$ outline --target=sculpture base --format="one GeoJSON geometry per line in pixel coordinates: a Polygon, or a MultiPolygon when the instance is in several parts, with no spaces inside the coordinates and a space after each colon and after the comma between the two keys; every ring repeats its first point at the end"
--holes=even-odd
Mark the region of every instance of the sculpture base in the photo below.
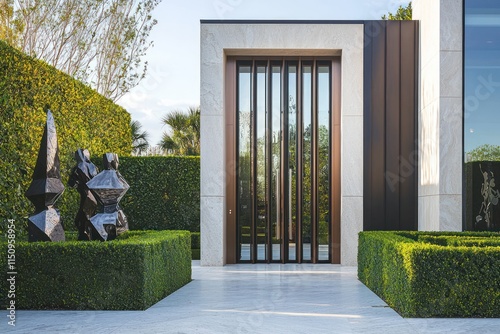
{"type": "Polygon", "coordinates": [[[65,236],[64,231],[59,213],[56,209],[50,208],[32,216],[28,217],[28,230],[29,234],[28,239],[29,242],[44,241],[65,241],[65,236]]]}
{"type": "Polygon", "coordinates": [[[91,225],[87,232],[90,240],[99,240],[104,241],[111,240],[115,239],[117,235],[116,231],[116,227],[118,219],[118,211],[113,213],[100,213],[90,218],[91,225]]]}

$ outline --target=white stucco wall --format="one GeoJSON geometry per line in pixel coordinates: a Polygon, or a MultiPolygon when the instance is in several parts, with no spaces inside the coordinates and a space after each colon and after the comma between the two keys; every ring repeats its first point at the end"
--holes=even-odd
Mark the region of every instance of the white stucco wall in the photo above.
{"type": "Polygon", "coordinates": [[[355,265],[357,253],[357,235],[363,226],[363,26],[359,24],[237,24],[201,23],[201,264],[205,266],[220,266],[225,264],[225,172],[224,147],[224,82],[225,60],[228,55],[279,55],[283,56],[296,55],[341,55],[342,78],[341,133],[342,146],[341,159],[341,264],[346,265],[355,265]]]}
{"type": "Polygon", "coordinates": [[[419,88],[420,92],[419,109],[419,165],[418,210],[419,230],[462,230],[462,118],[463,114],[462,105],[462,0],[413,0],[413,20],[420,20],[420,77],[419,88]]]}

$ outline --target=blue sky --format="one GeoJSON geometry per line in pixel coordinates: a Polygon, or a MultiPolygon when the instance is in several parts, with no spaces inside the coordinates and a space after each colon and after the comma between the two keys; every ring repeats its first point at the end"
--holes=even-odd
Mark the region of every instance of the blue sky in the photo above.
{"type": "Polygon", "coordinates": [[[140,84],[117,102],[131,113],[133,120],[139,120],[150,136],[150,144],[155,145],[160,141],[163,132],[167,130],[160,119],[169,111],[177,109],[184,110],[188,107],[199,105],[200,67],[200,19],[300,19],[345,20],[378,19],[388,11],[394,12],[400,4],[406,5],[410,0],[163,0],[152,15],[159,21],[150,35],[154,45],[145,58],[149,64],[148,75],[140,84]]]}

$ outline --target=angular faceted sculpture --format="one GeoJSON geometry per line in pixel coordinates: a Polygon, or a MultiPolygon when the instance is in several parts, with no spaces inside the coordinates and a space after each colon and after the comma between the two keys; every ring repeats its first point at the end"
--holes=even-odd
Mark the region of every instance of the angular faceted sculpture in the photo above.
{"type": "Polygon", "coordinates": [[[98,168],[90,161],[90,152],[86,149],[78,149],[75,153],[75,160],[77,161],[77,165],[72,170],[68,183],[70,187],[76,188],[80,196],[80,206],[74,221],[78,231],[78,240],[89,240],[89,236],[87,234],[88,226],[91,224],[90,219],[96,212],[97,206],[97,201],[92,193],[86,184],[90,180],[98,174],[98,168]]]}
{"type": "Polygon", "coordinates": [[[123,211],[124,210],[119,209],[118,212],[118,217],[117,221],[116,230],[117,235],[119,235],[129,230],[127,217],[125,215],[123,211]]]}
{"type": "Polygon", "coordinates": [[[29,222],[28,226],[29,240],[34,241],[65,241],[65,236],[64,231],[62,226],[59,211],[53,208],[50,208],[37,214],[33,215],[28,218],[29,222]]]}
{"type": "Polygon", "coordinates": [[[128,230],[128,223],[125,215],[119,206],[119,202],[125,194],[129,188],[129,185],[117,170],[118,166],[118,156],[113,153],[106,153],[103,157],[104,162],[103,164],[106,169],[87,182],[87,186],[94,195],[101,207],[100,213],[97,214],[90,219],[92,226],[92,230],[87,232],[91,239],[99,239],[104,241],[114,239],[118,235],[128,230]]]}
{"type": "Polygon", "coordinates": [[[28,224],[29,234],[29,241],[60,241],[64,240],[64,234],[63,229],[58,211],[52,208],[64,191],[65,187],[61,181],[60,170],[59,152],[55,124],[53,116],[50,110],[47,110],[47,119],[39,150],[38,156],[31,183],[25,195],[35,206],[35,214],[29,218],[28,224]]]}
{"type": "Polygon", "coordinates": [[[54,178],[48,178],[42,179],[33,180],[25,194],[26,197],[34,204],[35,208],[35,212],[39,212],[53,206],[62,194],[65,188],[61,180],[54,178]]]}
{"type": "Polygon", "coordinates": [[[99,213],[92,217],[90,220],[92,224],[95,231],[89,231],[87,232],[90,236],[92,240],[98,239],[102,239],[103,241],[115,239],[117,235],[116,228],[118,217],[118,212],[114,212],[112,213],[99,213]],[[97,235],[94,233],[97,232],[97,235]]]}
{"type": "Polygon", "coordinates": [[[54,205],[57,200],[62,194],[65,188],[61,180],[60,169],[59,151],[57,141],[57,137],[54,119],[50,110],[48,110],[46,124],[39,150],[38,156],[31,183],[25,195],[35,206],[35,212],[40,212],[54,205]]]}
{"type": "Polygon", "coordinates": [[[99,174],[89,181],[87,183],[88,188],[92,191],[99,203],[105,207],[110,206],[116,205],[122,198],[130,187],[124,179],[119,177],[116,170],[103,170],[99,174]]]}

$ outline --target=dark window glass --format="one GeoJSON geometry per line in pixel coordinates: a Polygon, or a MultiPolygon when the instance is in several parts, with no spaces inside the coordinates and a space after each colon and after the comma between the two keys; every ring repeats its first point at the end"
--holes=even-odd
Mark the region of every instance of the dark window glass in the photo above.
{"type": "Polygon", "coordinates": [[[251,108],[251,66],[240,66],[238,69],[238,98],[239,142],[238,181],[238,191],[239,195],[238,202],[238,221],[240,256],[239,260],[243,261],[247,261],[251,260],[251,223],[252,219],[251,180],[251,108]]]}
{"type": "Polygon", "coordinates": [[[330,131],[330,98],[331,94],[330,81],[330,67],[321,65],[317,70],[317,94],[318,116],[318,195],[318,228],[317,232],[318,244],[318,260],[323,261],[329,260],[330,203],[330,131]]]}
{"type": "Polygon", "coordinates": [[[465,0],[464,89],[464,154],[465,166],[464,170],[466,203],[465,226],[467,230],[500,230],[500,207],[499,203],[500,195],[496,177],[500,175],[500,1],[494,0],[465,0]]]}
{"type": "Polygon", "coordinates": [[[303,169],[302,182],[303,186],[302,193],[302,223],[303,257],[304,261],[310,261],[312,258],[312,223],[311,218],[312,208],[311,204],[312,178],[312,158],[311,154],[312,150],[312,115],[313,111],[312,98],[312,65],[304,65],[302,71],[302,75],[303,127],[303,132],[302,136],[303,144],[303,154],[302,158],[303,162],[303,169]]]}
{"type": "Polygon", "coordinates": [[[332,72],[332,60],[260,60],[237,61],[238,76],[237,81],[238,148],[237,193],[238,262],[330,262],[331,210],[332,196],[331,192],[332,158],[331,148],[332,72]]]}
{"type": "Polygon", "coordinates": [[[267,181],[266,173],[267,165],[266,156],[267,158],[266,147],[266,128],[267,124],[266,120],[267,116],[266,110],[267,94],[266,96],[267,87],[266,82],[267,66],[257,66],[256,81],[256,112],[257,122],[256,161],[257,166],[256,169],[257,187],[256,191],[257,199],[257,243],[258,247],[257,254],[257,260],[267,260],[267,220],[266,203],[267,181]]]}

